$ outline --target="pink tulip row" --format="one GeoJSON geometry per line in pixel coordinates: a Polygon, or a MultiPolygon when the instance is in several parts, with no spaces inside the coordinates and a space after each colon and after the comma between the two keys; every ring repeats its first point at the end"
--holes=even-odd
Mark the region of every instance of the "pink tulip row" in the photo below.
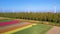
{"type": "Polygon", "coordinates": [[[13,21],[5,22],[0,23],[0,26],[10,25],[11,24],[15,24],[19,22],[19,20],[11,20],[13,21]]]}

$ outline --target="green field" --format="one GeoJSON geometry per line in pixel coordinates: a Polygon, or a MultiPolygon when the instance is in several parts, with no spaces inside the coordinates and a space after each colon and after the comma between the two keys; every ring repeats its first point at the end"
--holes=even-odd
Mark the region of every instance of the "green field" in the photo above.
{"type": "Polygon", "coordinates": [[[3,22],[12,21],[7,19],[3,19],[1,20],[0,21],[1,22],[3,22]]]}
{"type": "Polygon", "coordinates": [[[33,25],[33,26],[24,30],[13,33],[14,34],[45,34],[48,30],[52,28],[51,26],[40,24],[36,24],[38,25],[33,25]]]}

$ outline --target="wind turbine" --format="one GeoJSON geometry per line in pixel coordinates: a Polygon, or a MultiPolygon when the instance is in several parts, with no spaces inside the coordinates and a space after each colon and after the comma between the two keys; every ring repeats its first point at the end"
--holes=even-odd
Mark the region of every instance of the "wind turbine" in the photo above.
{"type": "Polygon", "coordinates": [[[54,13],[58,12],[56,10],[56,4],[54,7],[54,13]]]}
{"type": "Polygon", "coordinates": [[[56,2],[54,2],[54,13],[56,13],[57,12],[56,7],[57,9],[56,5],[56,2]]]}

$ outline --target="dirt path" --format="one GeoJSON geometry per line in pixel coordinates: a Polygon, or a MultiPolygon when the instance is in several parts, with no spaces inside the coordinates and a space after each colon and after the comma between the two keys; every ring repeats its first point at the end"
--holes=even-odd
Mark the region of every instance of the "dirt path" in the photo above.
{"type": "Polygon", "coordinates": [[[60,34],[60,27],[54,26],[52,26],[54,27],[45,34],[60,34]]]}

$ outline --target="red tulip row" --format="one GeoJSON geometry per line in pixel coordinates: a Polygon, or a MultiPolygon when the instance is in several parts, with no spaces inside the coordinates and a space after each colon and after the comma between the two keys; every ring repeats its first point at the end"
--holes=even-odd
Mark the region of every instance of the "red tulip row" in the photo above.
{"type": "Polygon", "coordinates": [[[19,22],[19,20],[11,20],[13,21],[5,22],[0,23],[0,26],[10,25],[11,24],[15,24],[19,22]]]}

